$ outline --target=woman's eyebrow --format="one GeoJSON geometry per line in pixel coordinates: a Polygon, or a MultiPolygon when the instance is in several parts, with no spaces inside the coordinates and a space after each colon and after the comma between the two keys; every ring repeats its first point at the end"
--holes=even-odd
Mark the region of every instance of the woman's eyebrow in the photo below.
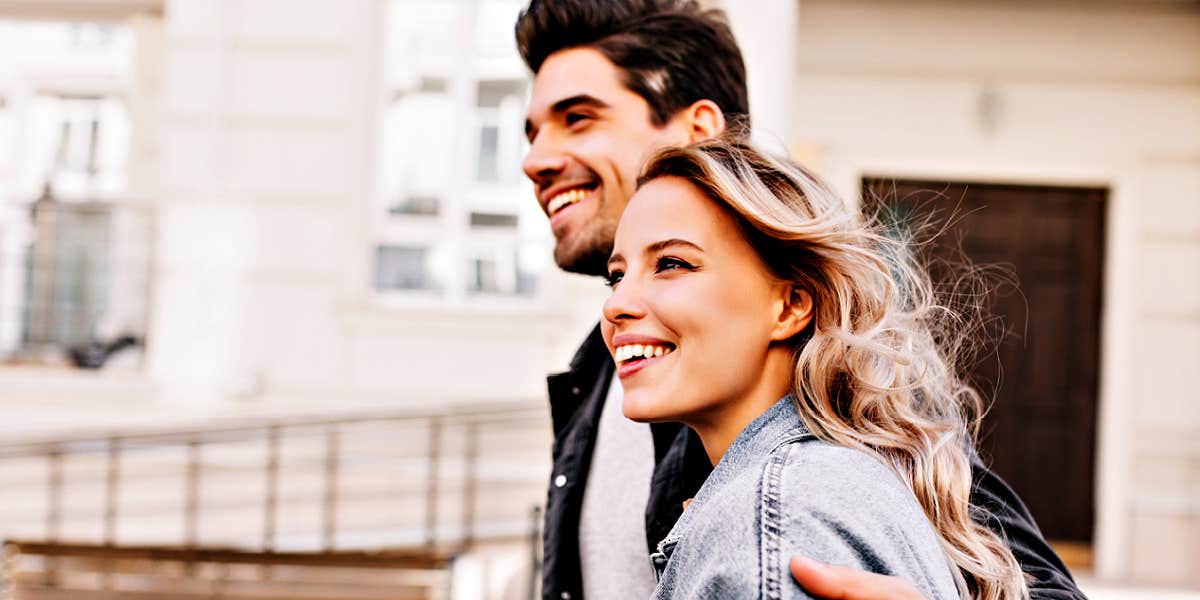
{"type": "MultiPolygon", "coordinates": [[[[692,242],[679,238],[672,238],[648,244],[642,252],[647,255],[655,254],[671,247],[680,246],[703,252],[703,248],[692,242]]],[[[613,253],[607,262],[607,266],[611,269],[615,264],[623,264],[625,260],[624,256],[619,253],[613,253]]]]}
{"type": "Polygon", "coordinates": [[[703,248],[693,242],[679,238],[672,238],[652,243],[645,248],[645,254],[651,254],[659,252],[671,247],[680,246],[687,247],[703,253],[703,248]]]}
{"type": "Polygon", "coordinates": [[[618,253],[613,253],[610,257],[606,264],[610,270],[615,264],[623,264],[625,261],[624,257],[618,253]]]}

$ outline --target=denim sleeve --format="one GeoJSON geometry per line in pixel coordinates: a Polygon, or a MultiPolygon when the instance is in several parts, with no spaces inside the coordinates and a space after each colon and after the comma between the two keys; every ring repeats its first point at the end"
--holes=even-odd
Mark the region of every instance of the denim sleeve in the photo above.
{"type": "Polygon", "coordinates": [[[893,472],[875,458],[856,450],[813,441],[783,446],[773,454],[763,475],[760,498],[760,598],[811,598],[791,576],[788,566],[791,556],[802,555],[824,562],[904,578],[929,598],[960,598],[950,562],[942,549],[939,538],[915,498],[893,472]]]}

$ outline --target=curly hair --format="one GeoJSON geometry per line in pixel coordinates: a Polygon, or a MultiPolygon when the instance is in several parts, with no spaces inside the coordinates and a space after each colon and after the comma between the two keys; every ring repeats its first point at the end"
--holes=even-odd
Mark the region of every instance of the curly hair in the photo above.
{"type": "Polygon", "coordinates": [[[800,166],[769,155],[737,139],[721,139],[660,151],[646,165],[638,184],[666,176],[682,177],[730,212],[773,276],[808,290],[814,301],[814,322],[797,343],[793,385],[798,413],[811,432],[828,441],[868,452],[889,465],[914,494],[939,535],[946,554],[955,565],[960,592],[971,597],[993,600],[1029,597],[1025,576],[1005,540],[979,522],[987,516],[970,505],[971,457],[983,406],[981,395],[956,374],[960,347],[955,333],[968,329],[967,316],[939,302],[926,271],[915,262],[907,244],[886,236],[851,209],[815,176],[800,166]]]}

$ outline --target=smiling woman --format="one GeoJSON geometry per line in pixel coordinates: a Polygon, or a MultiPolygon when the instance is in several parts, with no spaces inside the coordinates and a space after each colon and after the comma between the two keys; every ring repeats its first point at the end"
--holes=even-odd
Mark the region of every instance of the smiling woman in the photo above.
{"type": "Polygon", "coordinates": [[[608,268],[613,293],[604,306],[603,333],[624,387],[623,413],[636,421],[681,421],[696,430],[715,469],[655,554],[659,597],[808,597],[788,575],[788,559],[796,554],[908,579],[928,597],[1018,598],[1028,596],[1020,567],[1001,539],[970,518],[972,432],[979,396],[956,377],[952,352],[937,341],[953,338],[954,313],[934,300],[925,274],[906,258],[906,247],[875,233],[809,172],[738,142],[720,140],[664,151],[651,159],[618,227],[608,268]]]}

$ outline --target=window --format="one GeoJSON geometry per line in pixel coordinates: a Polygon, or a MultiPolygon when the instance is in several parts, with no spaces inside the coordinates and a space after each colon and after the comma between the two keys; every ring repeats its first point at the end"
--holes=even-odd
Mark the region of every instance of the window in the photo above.
{"type": "Polygon", "coordinates": [[[427,265],[429,252],[425,247],[381,246],[376,249],[375,284],[377,289],[386,290],[426,290],[431,288],[432,284],[427,265]]]}
{"type": "Polygon", "coordinates": [[[80,348],[112,349],[118,340],[145,338],[150,294],[150,267],[153,215],[147,207],[127,200],[126,173],[132,129],[125,87],[133,80],[133,36],[127,27],[102,24],[0,21],[0,96],[6,100],[0,110],[0,358],[23,361],[84,364],[73,357],[80,348]]]}
{"type": "Polygon", "coordinates": [[[100,98],[60,98],[59,103],[61,108],[55,165],[56,170],[61,171],[94,174],[98,171],[97,164],[97,149],[101,124],[99,110],[100,98]]]}
{"type": "Polygon", "coordinates": [[[376,294],[432,295],[453,304],[504,297],[519,298],[536,295],[538,277],[550,263],[550,233],[520,168],[525,146],[523,126],[529,76],[515,49],[511,26],[524,3],[506,0],[392,0],[385,45],[384,106],[378,186],[372,223],[373,287],[376,294]]]}
{"type": "Polygon", "coordinates": [[[477,88],[476,115],[478,126],[479,145],[476,161],[478,181],[515,181],[519,176],[519,154],[522,148],[523,108],[524,102],[525,84],[524,80],[485,80],[479,82],[477,88]]]}

